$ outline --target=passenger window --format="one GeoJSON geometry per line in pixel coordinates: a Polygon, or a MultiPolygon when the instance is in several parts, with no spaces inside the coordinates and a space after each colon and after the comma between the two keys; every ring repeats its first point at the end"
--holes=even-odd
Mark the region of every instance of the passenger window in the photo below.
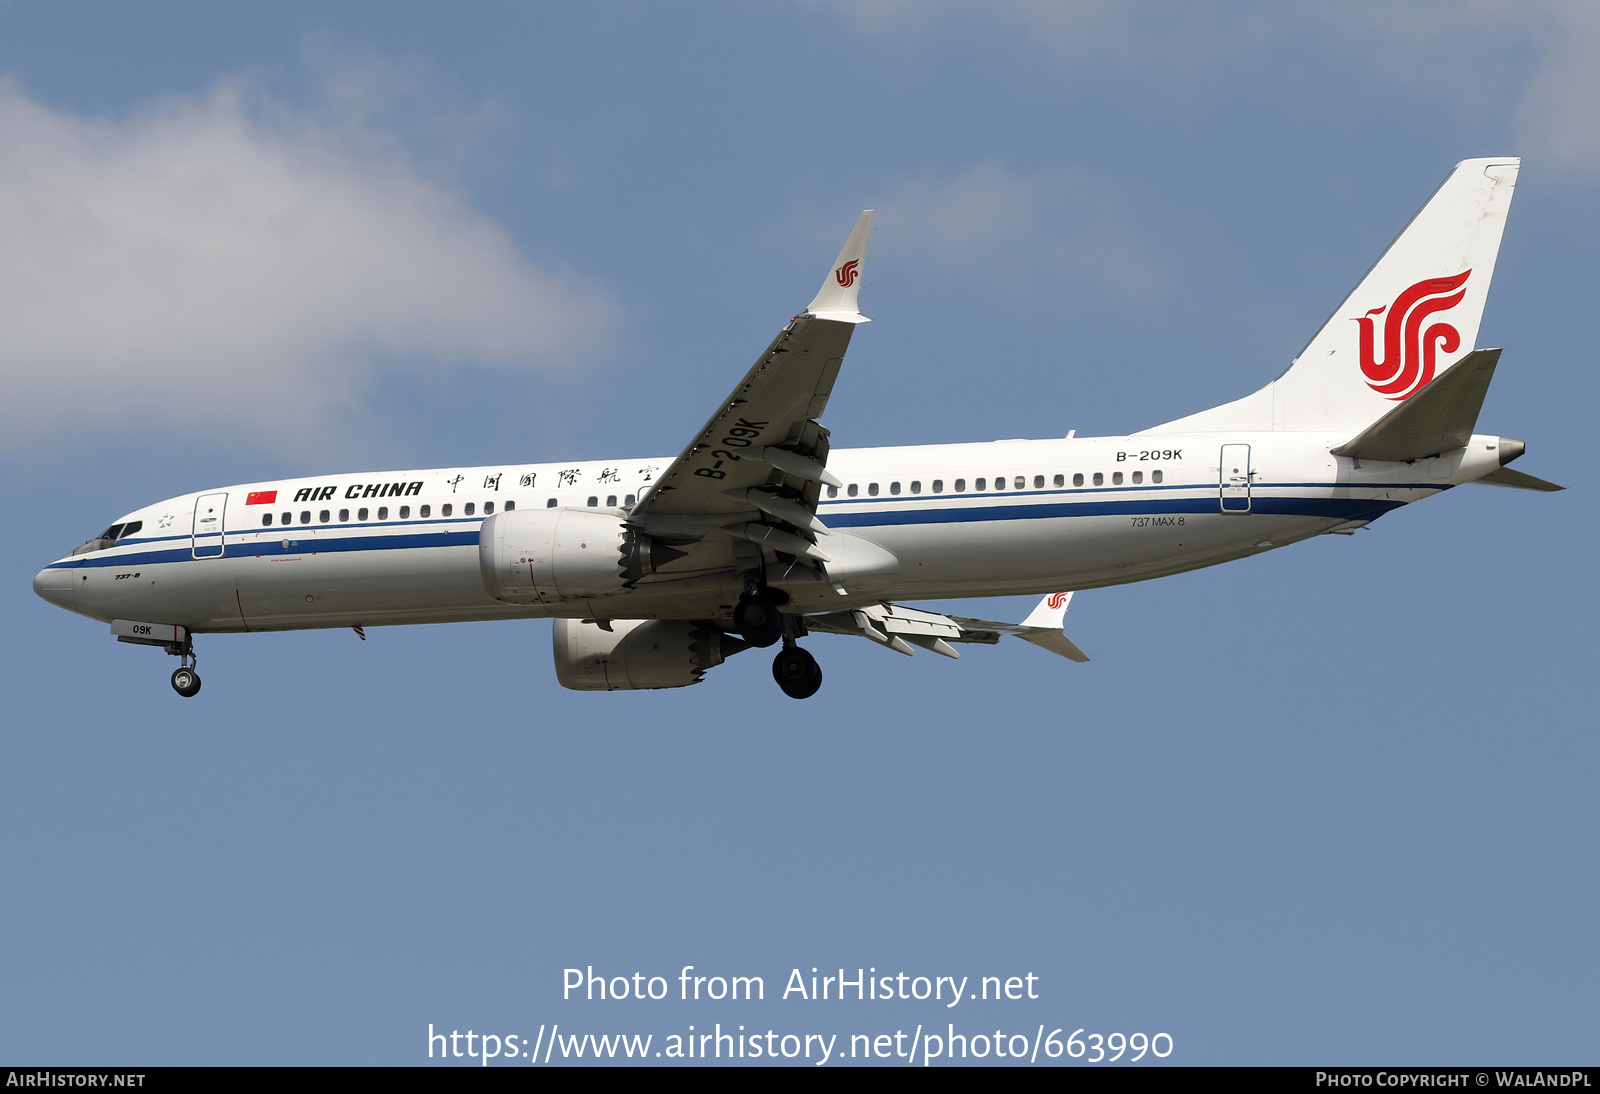
{"type": "MultiPolygon", "coordinates": [[[[1025,478],[1021,476],[1015,477],[1014,485],[1014,489],[1020,490],[1025,488],[1026,482],[1025,478]]],[[[1042,486],[1042,479],[1035,485],[1042,486]]]]}
{"type": "Polygon", "coordinates": [[[1095,472],[1093,475],[1093,485],[1100,486],[1104,484],[1104,475],[1100,472],[1095,472]]]}
{"type": "Polygon", "coordinates": [[[492,501],[487,501],[484,506],[483,511],[486,516],[494,514],[495,508],[495,503],[492,501]]]}
{"type": "MultiPolygon", "coordinates": [[[[547,508],[556,507],[559,501],[555,498],[549,498],[547,501],[547,508]]],[[[449,506],[445,507],[446,514],[448,514],[449,506]]]]}
{"type": "Polygon", "coordinates": [[[995,476],[993,483],[993,489],[996,491],[1004,491],[1006,488],[1006,479],[1002,476],[995,476]]]}
{"type": "Polygon", "coordinates": [[[503,507],[505,511],[512,511],[516,508],[514,500],[507,500],[503,507]]]}
{"type": "Polygon", "coordinates": [[[400,507],[398,515],[400,519],[409,519],[410,513],[410,508],[408,505],[400,507]]]}
{"type": "Polygon", "coordinates": [[[598,507],[598,496],[590,496],[587,500],[587,507],[598,507]]]}
{"type": "Polygon", "coordinates": [[[341,509],[339,512],[339,522],[348,522],[349,518],[349,509],[341,509]]]}
{"type": "Polygon", "coordinates": [[[292,523],[292,513],[285,512],[280,515],[280,523],[284,525],[288,525],[292,523]]]}
{"type": "Polygon", "coordinates": [[[943,480],[933,480],[932,485],[932,493],[943,493],[943,480]]]}
{"type": "Polygon", "coordinates": [[[369,516],[369,510],[365,508],[358,509],[358,521],[363,522],[367,521],[369,516]]]}
{"type": "Polygon", "coordinates": [[[910,493],[914,494],[920,494],[921,492],[922,485],[920,481],[912,481],[910,484],[910,493]]]}
{"type": "Polygon", "coordinates": [[[1113,485],[1121,485],[1123,482],[1123,473],[1119,471],[1113,473],[1113,485]]]}
{"type": "Polygon", "coordinates": [[[444,517],[451,517],[453,510],[453,505],[450,503],[444,503],[441,507],[441,515],[444,517]]]}
{"type": "Polygon", "coordinates": [[[1084,477],[1082,473],[1074,473],[1072,482],[1075,487],[1082,487],[1084,484],[1084,477]]]}
{"type": "Polygon", "coordinates": [[[1141,484],[1143,481],[1143,471],[1136,471],[1132,473],[1132,480],[1133,484],[1141,484]]]}
{"type": "Polygon", "coordinates": [[[263,514],[262,522],[263,526],[271,526],[273,519],[271,512],[263,514]]]}
{"type": "Polygon", "coordinates": [[[427,519],[431,514],[431,505],[423,505],[420,507],[419,514],[420,518],[427,519]]]}
{"type": "Polygon", "coordinates": [[[475,512],[475,503],[469,502],[464,504],[464,516],[473,516],[475,512]]]}
{"type": "Polygon", "coordinates": [[[981,477],[974,480],[974,490],[980,492],[985,491],[987,480],[981,477]]]}
{"type": "Polygon", "coordinates": [[[379,507],[377,515],[380,521],[387,520],[388,518],[388,507],[379,507]]]}
{"type": "Polygon", "coordinates": [[[625,496],[624,507],[631,507],[635,505],[636,501],[636,496],[633,494],[629,494],[625,496]]]}
{"type": "Polygon", "coordinates": [[[847,486],[847,495],[851,497],[857,497],[859,492],[857,484],[852,483],[847,486]]]}
{"type": "Polygon", "coordinates": [[[1151,476],[1152,482],[1158,484],[1163,481],[1163,472],[1159,469],[1153,471],[1151,476]]]}
{"type": "Polygon", "coordinates": [[[879,484],[875,483],[869,483],[868,488],[868,492],[869,496],[877,496],[879,493],[879,484]]]}
{"type": "Polygon", "coordinates": [[[1054,476],[1054,486],[1059,488],[1064,486],[1064,477],[1061,473],[1054,476]]]}
{"type": "Polygon", "coordinates": [[[331,515],[330,511],[324,510],[319,512],[318,522],[324,524],[329,523],[331,515]]]}
{"type": "Polygon", "coordinates": [[[890,495],[899,495],[901,491],[901,484],[897,481],[890,483],[890,495]]]}
{"type": "Polygon", "coordinates": [[[303,525],[310,523],[310,511],[302,511],[300,515],[300,523],[303,525]]]}
{"type": "Polygon", "coordinates": [[[966,481],[963,479],[957,479],[954,483],[954,488],[955,492],[964,492],[966,489],[966,481]]]}
{"type": "Polygon", "coordinates": [[[614,495],[607,496],[606,505],[608,507],[616,507],[617,501],[617,497],[614,495]]]}
{"type": "Polygon", "coordinates": [[[1034,482],[1033,484],[1035,489],[1042,489],[1045,483],[1044,476],[1040,475],[1034,476],[1034,482]]]}

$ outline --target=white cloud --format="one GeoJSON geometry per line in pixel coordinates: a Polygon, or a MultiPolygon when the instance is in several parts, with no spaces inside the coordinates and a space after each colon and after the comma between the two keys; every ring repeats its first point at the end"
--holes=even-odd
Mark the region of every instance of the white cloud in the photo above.
{"type": "Polygon", "coordinates": [[[930,172],[885,181],[878,229],[895,237],[891,254],[910,271],[948,283],[957,291],[1013,304],[1027,311],[1065,291],[1103,301],[1135,302],[1159,296],[1174,284],[1171,259],[1148,226],[1150,195],[1140,198],[1144,213],[1137,211],[1120,183],[1088,168],[1059,163],[1023,171],[988,161],[952,174],[930,172]]]}
{"type": "Polygon", "coordinates": [[[1591,175],[1600,170],[1600,10],[1589,0],[1578,2],[1547,0],[1536,8],[1548,18],[1539,36],[1546,55],[1521,109],[1520,128],[1528,154],[1558,167],[1591,175]]]}
{"type": "Polygon", "coordinates": [[[530,262],[504,230],[407,164],[395,141],[347,121],[332,125],[251,95],[242,84],[223,85],[204,98],[167,101],[122,120],[87,118],[39,104],[10,83],[0,83],[0,379],[0,444],[12,448],[46,436],[91,429],[135,430],[145,424],[262,440],[302,441],[353,406],[378,359],[528,369],[581,358],[605,336],[614,312],[605,295],[575,276],[530,262]]]}
{"type": "Polygon", "coordinates": [[[1531,0],[1517,5],[1494,0],[1353,0],[1337,4],[1110,2],[1089,0],[800,0],[810,6],[837,11],[861,32],[913,50],[950,33],[1001,41],[1019,56],[1024,73],[1137,75],[1136,93],[1160,96],[1175,110],[1224,100],[1243,81],[1270,84],[1284,98],[1298,97],[1299,110],[1330,118],[1349,115],[1356,97],[1410,96],[1479,137],[1500,127],[1517,147],[1495,149],[1525,155],[1544,168],[1584,175],[1600,172],[1600,6],[1592,0],[1531,0]]]}

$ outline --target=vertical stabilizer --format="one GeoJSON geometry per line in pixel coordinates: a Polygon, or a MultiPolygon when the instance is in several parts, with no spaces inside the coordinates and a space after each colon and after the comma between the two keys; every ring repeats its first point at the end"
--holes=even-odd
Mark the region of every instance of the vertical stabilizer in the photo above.
{"type": "Polygon", "coordinates": [[[1520,162],[1510,156],[1463,161],[1459,164],[1277,381],[1246,398],[1145,431],[1360,431],[1418,392],[1474,348],[1520,162]]]}

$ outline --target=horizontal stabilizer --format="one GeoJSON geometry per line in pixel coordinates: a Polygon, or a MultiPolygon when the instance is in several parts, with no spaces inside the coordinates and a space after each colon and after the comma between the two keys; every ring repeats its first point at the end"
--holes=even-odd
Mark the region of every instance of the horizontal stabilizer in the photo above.
{"type": "Polygon", "coordinates": [[[1464,447],[1470,440],[1502,350],[1484,349],[1471,352],[1409,398],[1398,405],[1348,443],[1331,451],[1336,455],[1371,461],[1411,461],[1464,447]]]}
{"type": "Polygon", "coordinates": [[[1501,467],[1473,481],[1480,483],[1497,486],[1548,492],[1560,491],[1567,488],[1507,467],[1501,467]]]}

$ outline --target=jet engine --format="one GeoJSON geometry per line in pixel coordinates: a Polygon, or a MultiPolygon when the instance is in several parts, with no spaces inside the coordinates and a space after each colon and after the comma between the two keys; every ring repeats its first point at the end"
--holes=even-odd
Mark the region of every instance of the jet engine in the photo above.
{"type": "Polygon", "coordinates": [[[675,688],[698,683],[706,670],[721,663],[727,656],[746,648],[746,643],[703,624],[682,620],[609,620],[607,630],[593,620],[553,619],[553,654],[559,684],[573,690],[626,690],[675,688]]]}
{"type": "Polygon", "coordinates": [[[543,604],[599,598],[624,593],[635,581],[683,554],[628,526],[619,511],[581,508],[557,508],[537,510],[516,510],[491,516],[482,523],[479,540],[480,575],[487,593],[495,599],[506,603],[543,604]]]}

